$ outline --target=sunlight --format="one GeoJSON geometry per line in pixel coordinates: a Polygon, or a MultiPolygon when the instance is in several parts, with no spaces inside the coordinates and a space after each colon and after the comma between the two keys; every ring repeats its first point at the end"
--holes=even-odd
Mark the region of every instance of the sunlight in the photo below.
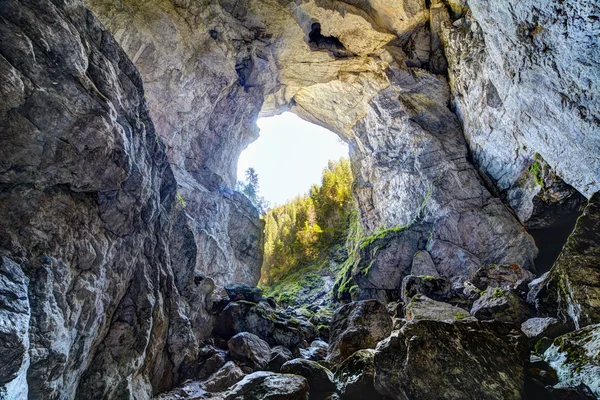
{"type": "Polygon", "coordinates": [[[238,161],[238,180],[245,180],[245,171],[252,166],[258,174],[260,196],[264,197],[272,206],[281,205],[299,195],[306,193],[313,184],[320,183],[323,170],[327,165],[329,160],[337,160],[343,157],[348,157],[348,145],[340,140],[337,135],[326,129],[308,122],[291,113],[287,112],[277,116],[259,119],[257,123],[260,129],[260,137],[243,151],[238,161]]]}

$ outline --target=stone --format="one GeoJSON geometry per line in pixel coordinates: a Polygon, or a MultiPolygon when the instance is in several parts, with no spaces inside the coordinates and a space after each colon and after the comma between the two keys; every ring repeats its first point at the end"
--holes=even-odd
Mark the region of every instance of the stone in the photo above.
{"type": "Polygon", "coordinates": [[[224,351],[215,349],[215,351],[204,360],[200,365],[200,369],[198,373],[198,378],[207,378],[218,370],[226,364],[228,360],[228,354],[224,351]]]}
{"type": "Polygon", "coordinates": [[[403,279],[402,286],[402,299],[407,305],[415,295],[420,294],[437,301],[448,301],[452,296],[453,292],[451,283],[448,279],[442,278],[437,278],[430,276],[419,276],[409,275],[403,279]]]}
{"type": "Polygon", "coordinates": [[[336,391],[336,386],[333,380],[333,374],[327,369],[316,362],[299,358],[289,361],[282,365],[281,370],[282,373],[302,376],[307,379],[310,389],[310,394],[312,398],[322,394],[336,391]]]}
{"type": "Polygon", "coordinates": [[[232,285],[227,285],[224,287],[231,301],[244,300],[256,303],[260,302],[262,298],[262,291],[260,288],[242,284],[234,284],[232,285]]]}
{"type": "Polygon", "coordinates": [[[488,289],[481,293],[481,297],[475,301],[471,310],[471,315],[480,320],[496,320],[506,322],[514,323],[519,325],[527,319],[530,313],[526,303],[521,297],[511,290],[507,290],[496,287],[488,287],[488,289]]]}
{"type": "Polygon", "coordinates": [[[449,323],[462,320],[474,320],[474,319],[469,312],[459,307],[433,300],[421,295],[416,295],[406,307],[405,316],[406,321],[431,320],[449,322],[449,323]]]}
{"type": "Polygon", "coordinates": [[[416,252],[413,256],[412,265],[410,274],[416,276],[430,276],[435,278],[439,278],[439,274],[432,259],[430,255],[427,251],[422,250],[416,252]]]}
{"type": "Polygon", "coordinates": [[[288,315],[284,312],[273,309],[263,303],[257,304],[243,300],[231,302],[220,312],[216,316],[213,331],[218,336],[228,339],[240,332],[249,332],[258,336],[273,346],[281,345],[293,350],[304,341],[313,340],[318,336],[318,331],[315,326],[301,317],[288,315]]]}
{"type": "Polygon", "coordinates": [[[592,196],[587,207],[577,221],[574,231],[569,237],[556,261],[549,272],[530,284],[530,291],[527,298],[529,303],[533,304],[541,316],[557,317],[563,322],[574,325],[576,329],[600,322],[600,193],[592,196]]]}
{"type": "Polygon", "coordinates": [[[509,265],[487,265],[482,267],[469,277],[469,282],[478,289],[482,291],[487,289],[488,287],[515,290],[526,292],[528,284],[534,279],[534,275],[529,271],[516,264],[509,265]]]}
{"type": "Polygon", "coordinates": [[[228,341],[228,345],[230,356],[234,359],[242,362],[253,369],[263,369],[268,365],[270,358],[270,348],[267,342],[261,339],[257,336],[247,332],[243,332],[234,336],[228,341]]]}
{"type": "Polygon", "coordinates": [[[221,392],[226,390],[242,379],[245,375],[242,371],[233,361],[229,361],[207,379],[202,385],[203,389],[209,392],[221,392]]]}
{"type": "Polygon", "coordinates": [[[600,324],[590,325],[584,328],[559,337],[555,339],[551,347],[546,350],[543,356],[544,360],[555,370],[558,376],[559,382],[556,388],[562,388],[575,387],[581,384],[586,385],[596,397],[600,397],[600,324]]]}
{"type": "Polygon", "coordinates": [[[330,327],[330,337],[329,352],[327,360],[336,364],[340,363],[356,351],[361,349],[374,348],[378,342],[389,335],[392,329],[392,321],[385,306],[376,300],[365,300],[346,304],[339,308],[334,315],[330,327]]]}
{"type": "Polygon", "coordinates": [[[248,399],[265,400],[278,400],[282,399],[291,400],[309,400],[309,387],[308,382],[304,377],[295,375],[273,373],[260,371],[262,372],[255,372],[245,377],[239,382],[234,385],[226,392],[216,398],[223,400],[248,399]]]}
{"type": "Polygon", "coordinates": [[[374,385],[374,377],[375,373],[374,364],[374,358],[375,350],[371,349],[363,349],[356,352],[346,359],[337,369],[334,376],[339,388],[340,394],[343,399],[353,400],[370,399],[377,399],[381,397],[375,390],[374,385]]]}
{"type": "Polygon", "coordinates": [[[523,395],[523,387],[524,375],[523,364],[527,356],[527,350],[524,335],[509,324],[499,322],[459,321],[451,323],[431,320],[421,320],[407,323],[400,331],[393,332],[391,336],[378,344],[374,355],[375,387],[379,393],[392,399],[412,399],[417,400],[443,397],[449,399],[467,398],[504,399],[521,399],[523,395]]]}
{"type": "Polygon", "coordinates": [[[326,359],[328,354],[328,343],[321,340],[316,340],[311,343],[309,348],[305,349],[300,349],[300,356],[305,359],[313,361],[317,361],[326,359]]]}
{"type": "Polygon", "coordinates": [[[521,325],[521,331],[528,337],[531,349],[540,339],[545,338],[553,339],[567,333],[570,329],[563,323],[556,318],[548,317],[545,318],[541,317],[534,318],[531,318],[525,321],[521,325]]]}
{"type": "Polygon", "coordinates": [[[268,370],[272,372],[280,372],[281,366],[288,361],[292,360],[294,357],[290,350],[282,346],[276,346],[271,349],[270,358],[268,366],[268,370]]]}

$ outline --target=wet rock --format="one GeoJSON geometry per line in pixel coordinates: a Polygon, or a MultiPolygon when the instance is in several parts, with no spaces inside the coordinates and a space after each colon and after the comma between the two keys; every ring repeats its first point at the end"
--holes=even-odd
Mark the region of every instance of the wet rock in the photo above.
{"type": "Polygon", "coordinates": [[[282,346],[276,346],[271,349],[269,364],[267,369],[272,372],[280,372],[281,366],[288,361],[292,360],[294,357],[290,350],[282,346]]]}
{"type": "Polygon", "coordinates": [[[410,275],[405,277],[402,283],[402,300],[407,304],[410,302],[413,296],[420,294],[437,301],[448,301],[452,296],[453,292],[451,283],[448,279],[442,278],[436,278],[432,276],[418,276],[410,275]]]}
{"type": "Polygon", "coordinates": [[[406,307],[405,312],[405,317],[406,321],[430,320],[450,322],[465,320],[474,320],[474,319],[469,312],[459,307],[433,300],[421,295],[416,295],[406,307]]]}
{"type": "Polygon", "coordinates": [[[251,302],[258,303],[262,300],[262,291],[260,288],[243,284],[233,284],[231,285],[226,285],[224,288],[231,301],[244,300],[251,302]]]}
{"type": "Polygon", "coordinates": [[[228,356],[227,352],[222,350],[218,350],[213,348],[211,352],[206,355],[204,360],[200,364],[200,369],[197,375],[201,378],[205,378],[209,376],[215,372],[223,366],[228,360],[228,356]]]}
{"type": "Polygon", "coordinates": [[[529,271],[516,264],[508,265],[487,265],[482,267],[478,270],[469,278],[469,282],[481,291],[485,290],[489,287],[496,288],[496,287],[527,292],[527,286],[534,278],[533,274],[529,271]]]}
{"type": "Polygon", "coordinates": [[[403,328],[378,344],[374,357],[375,377],[375,387],[379,393],[393,399],[412,399],[416,400],[438,398],[457,399],[461,398],[480,399],[521,399],[523,395],[523,385],[524,377],[523,364],[527,356],[527,352],[524,335],[509,324],[498,322],[462,321],[451,323],[428,320],[408,322],[403,328]]]}
{"type": "Polygon", "coordinates": [[[202,385],[203,389],[209,392],[219,392],[224,391],[242,379],[245,375],[239,367],[233,362],[229,361],[207,379],[202,385]]]}
{"type": "Polygon", "coordinates": [[[295,359],[285,363],[281,368],[282,373],[298,375],[306,378],[310,387],[310,392],[311,398],[316,398],[325,393],[336,392],[336,386],[333,381],[333,374],[327,369],[316,362],[303,359],[295,359]]]}
{"type": "Polygon", "coordinates": [[[530,313],[525,301],[513,291],[502,289],[498,287],[495,288],[489,287],[486,291],[482,292],[481,297],[475,301],[471,310],[471,315],[480,320],[495,320],[520,324],[527,319],[530,313]]]}
{"type": "Polygon", "coordinates": [[[434,263],[430,255],[427,251],[422,250],[416,252],[413,257],[411,270],[410,274],[416,276],[430,276],[436,278],[440,277],[438,273],[434,263]]]}
{"type": "Polygon", "coordinates": [[[319,335],[315,326],[300,317],[292,317],[283,312],[271,308],[262,303],[257,304],[242,300],[229,303],[216,317],[213,332],[224,338],[229,338],[240,332],[251,332],[266,341],[272,346],[282,345],[290,349],[294,349],[304,341],[313,340],[319,335]]]}
{"type": "Polygon", "coordinates": [[[224,400],[250,399],[263,400],[308,400],[309,396],[309,387],[308,382],[305,378],[301,376],[268,372],[255,372],[245,377],[220,396],[218,398],[224,400]]]}
{"type": "Polygon", "coordinates": [[[381,396],[375,391],[374,384],[374,377],[375,373],[374,364],[374,358],[375,350],[371,349],[364,349],[356,352],[346,359],[337,369],[334,376],[343,399],[351,400],[374,399],[379,399],[381,396]]]}
{"type": "Polygon", "coordinates": [[[231,358],[238,360],[244,363],[248,366],[254,369],[263,369],[268,365],[270,358],[270,348],[268,343],[251,333],[244,332],[236,335],[231,338],[228,343],[228,346],[231,358]]]}
{"type": "Polygon", "coordinates": [[[305,349],[300,349],[300,353],[301,357],[308,360],[315,361],[323,360],[327,358],[328,350],[328,344],[321,340],[316,340],[311,343],[309,348],[305,349]]]}
{"type": "Polygon", "coordinates": [[[340,363],[356,351],[361,349],[374,348],[379,341],[388,336],[392,329],[392,321],[385,306],[376,300],[366,300],[347,304],[339,308],[333,316],[330,328],[330,339],[328,360],[334,363],[340,363]]]}
{"type": "Polygon", "coordinates": [[[545,337],[551,339],[553,339],[568,332],[569,328],[562,322],[555,318],[549,317],[544,318],[540,317],[535,318],[531,318],[525,321],[521,325],[521,329],[528,338],[531,349],[541,339],[545,337]]]}
{"type": "Polygon", "coordinates": [[[545,351],[543,358],[556,372],[560,383],[554,387],[561,388],[575,387],[581,384],[587,385],[596,397],[600,397],[600,324],[590,325],[580,330],[566,334],[555,339],[551,347],[545,351]]]}
{"type": "Polygon", "coordinates": [[[574,324],[576,329],[600,322],[600,193],[592,196],[587,207],[577,222],[574,230],[565,244],[558,258],[549,272],[530,284],[530,291],[527,298],[529,302],[535,306],[541,316],[557,317],[564,322],[574,324]]]}

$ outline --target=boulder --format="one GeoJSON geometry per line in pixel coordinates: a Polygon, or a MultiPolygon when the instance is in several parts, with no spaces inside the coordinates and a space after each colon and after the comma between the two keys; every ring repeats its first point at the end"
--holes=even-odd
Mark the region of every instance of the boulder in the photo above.
{"type": "Polygon", "coordinates": [[[321,340],[316,340],[311,343],[310,348],[304,349],[300,349],[300,354],[302,358],[309,360],[316,361],[323,360],[327,358],[328,350],[328,344],[321,340]]]}
{"type": "Polygon", "coordinates": [[[375,390],[374,385],[374,377],[375,373],[374,364],[374,358],[375,350],[371,349],[364,349],[356,352],[346,359],[337,369],[334,376],[341,395],[343,399],[348,400],[377,399],[381,397],[375,390]]]}
{"type": "Polygon", "coordinates": [[[378,342],[388,336],[392,329],[392,320],[388,313],[387,309],[383,304],[376,300],[364,300],[347,304],[339,308],[334,315],[330,327],[330,339],[328,360],[335,364],[340,363],[359,349],[374,348],[378,342]]]}
{"type": "Polygon", "coordinates": [[[217,315],[213,330],[216,335],[227,339],[241,332],[251,332],[266,341],[272,346],[282,345],[290,349],[295,349],[301,342],[313,340],[319,335],[316,327],[301,317],[287,315],[283,312],[275,310],[263,303],[257,304],[243,300],[231,302],[217,315]]]}
{"type": "Polygon", "coordinates": [[[588,386],[596,397],[600,398],[600,324],[588,326],[580,330],[566,334],[555,339],[551,347],[546,350],[543,357],[553,369],[558,373],[559,384],[554,387],[560,388],[575,387],[581,384],[588,386]]]}
{"type": "Polygon", "coordinates": [[[435,278],[439,278],[440,276],[430,255],[428,251],[422,250],[416,252],[413,256],[411,271],[411,275],[418,276],[430,276],[435,278]]]}
{"type": "Polygon", "coordinates": [[[307,380],[301,376],[260,371],[250,374],[245,377],[233,386],[218,399],[225,400],[239,400],[243,399],[262,400],[308,400],[309,396],[309,385],[307,380]]]}
{"type": "Polygon", "coordinates": [[[239,360],[248,366],[254,369],[262,369],[266,367],[270,360],[270,348],[267,342],[266,342],[255,335],[247,332],[243,332],[236,335],[229,340],[228,345],[231,357],[235,360],[239,360]]]}
{"type": "Polygon", "coordinates": [[[495,265],[493,264],[484,266],[479,269],[467,280],[479,290],[485,290],[489,287],[496,288],[496,287],[515,290],[527,291],[527,284],[533,280],[534,275],[529,271],[516,264],[495,265]]]}
{"type": "Polygon", "coordinates": [[[451,323],[428,320],[408,322],[400,331],[396,331],[389,337],[378,344],[374,357],[375,379],[375,388],[381,394],[393,399],[427,400],[432,399],[522,399],[523,393],[524,371],[523,366],[527,356],[525,336],[512,325],[494,321],[459,321],[451,323]]]}
{"type": "Polygon", "coordinates": [[[336,392],[336,386],[333,381],[333,374],[327,369],[316,362],[299,358],[287,362],[281,366],[281,372],[287,374],[292,374],[302,376],[307,379],[310,387],[310,393],[311,397],[318,397],[325,393],[336,392]]]}
{"type": "MultiPolygon", "coordinates": [[[[220,368],[227,362],[228,356],[226,351],[220,350],[210,347],[210,352],[204,354],[200,361],[200,369],[198,375],[201,379],[205,378],[209,376],[215,372],[220,368]]],[[[206,351],[206,348],[203,348],[202,350],[206,351]]]]}
{"type": "Polygon", "coordinates": [[[271,349],[270,358],[267,370],[274,372],[280,372],[281,366],[288,361],[292,360],[294,357],[290,350],[282,346],[276,346],[271,349]]]}
{"type": "Polygon", "coordinates": [[[561,321],[555,318],[549,317],[544,318],[542,317],[537,317],[535,318],[531,318],[525,321],[521,325],[521,329],[529,340],[530,348],[533,348],[540,339],[545,338],[553,339],[561,335],[566,334],[569,330],[567,326],[561,321]]]}
{"type": "Polygon", "coordinates": [[[230,285],[226,285],[224,288],[231,301],[245,300],[250,302],[259,303],[262,299],[262,291],[260,288],[244,284],[232,284],[230,285]]]}
{"type": "Polygon", "coordinates": [[[242,371],[233,361],[229,361],[207,379],[201,386],[208,392],[219,392],[224,391],[242,379],[245,375],[242,371]]]}
{"type": "Polygon", "coordinates": [[[452,296],[452,284],[447,278],[436,278],[432,276],[419,276],[409,275],[403,279],[401,293],[402,299],[407,305],[414,295],[420,294],[437,301],[448,301],[452,296]]]}
{"type": "Polygon", "coordinates": [[[474,320],[469,313],[469,312],[459,307],[453,306],[449,304],[433,300],[421,295],[416,295],[406,307],[405,312],[406,321],[430,320],[452,322],[462,320],[474,320]]]}
{"type": "Polygon", "coordinates": [[[540,316],[547,316],[556,317],[567,323],[572,323],[576,329],[589,325],[600,323],[600,193],[596,193],[591,198],[586,208],[577,221],[573,232],[569,237],[557,259],[548,273],[530,284],[530,291],[527,298],[529,302],[535,306],[540,316]]]}
{"type": "Polygon", "coordinates": [[[480,320],[497,320],[499,321],[520,324],[528,318],[529,314],[529,310],[524,300],[513,291],[500,288],[501,287],[489,287],[487,290],[481,293],[481,297],[475,301],[471,310],[471,315],[480,320]]]}

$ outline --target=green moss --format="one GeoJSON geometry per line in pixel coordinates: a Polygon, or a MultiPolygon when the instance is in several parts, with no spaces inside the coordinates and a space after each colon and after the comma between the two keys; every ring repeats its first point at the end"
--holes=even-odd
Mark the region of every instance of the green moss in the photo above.
{"type": "Polygon", "coordinates": [[[425,275],[421,275],[417,277],[419,278],[419,279],[427,281],[434,281],[438,279],[432,276],[425,275]]]}
{"type": "Polygon", "coordinates": [[[376,240],[384,239],[394,234],[400,233],[406,229],[409,225],[400,225],[390,228],[380,228],[373,233],[369,236],[362,238],[359,246],[361,250],[373,244],[376,240]]]}
{"type": "Polygon", "coordinates": [[[530,174],[531,174],[536,184],[537,184],[542,187],[544,187],[543,173],[543,168],[541,163],[543,160],[540,155],[536,153],[534,157],[534,162],[530,165],[529,170],[530,174]]]}
{"type": "Polygon", "coordinates": [[[177,200],[178,200],[181,207],[185,209],[186,207],[186,203],[182,195],[178,192],[177,191],[176,197],[177,195],[177,200]]]}

